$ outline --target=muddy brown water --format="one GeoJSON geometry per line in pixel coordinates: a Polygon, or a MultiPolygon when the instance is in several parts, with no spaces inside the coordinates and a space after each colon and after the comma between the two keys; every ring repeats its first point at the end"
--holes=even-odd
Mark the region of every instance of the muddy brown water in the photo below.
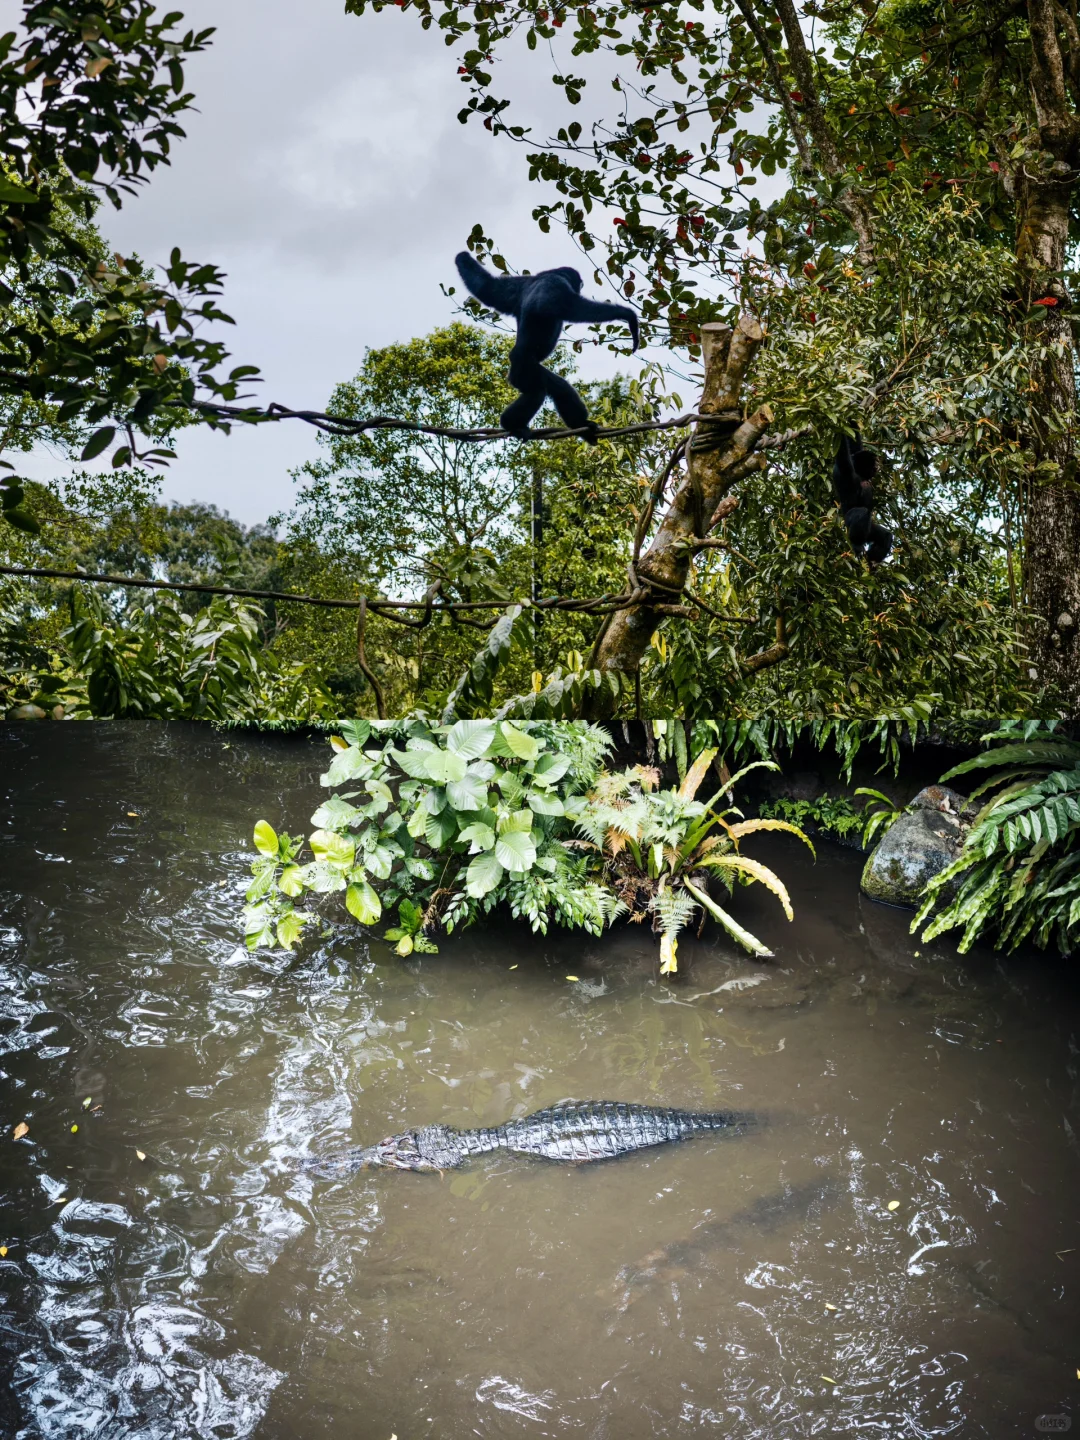
{"type": "Polygon", "coordinates": [[[294,958],[244,953],[235,926],[255,817],[300,829],[317,802],[326,749],[312,741],[220,736],[191,726],[43,725],[0,728],[0,1244],[0,1434],[54,1440],[297,1440],[441,1437],[959,1437],[1062,1433],[1080,1394],[1080,1235],[1076,984],[1072,967],[1029,956],[1010,961],[913,942],[906,915],[858,899],[859,856],[826,848],[815,867],[794,840],[757,847],[789,882],[797,918],[788,926],[769,895],[740,891],[736,913],[777,948],[775,962],[754,965],[713,934],[681,946],[687,972],[676,987],[657,983],[651,938],[629,926],[600,941],[554,931],[545,941],[501,920],[413,963],[345,928],[294,958]],[[367,1172],[339,1185],[315,1184],[295,1171],[297,1159],[431,1121],[485,1126],[567,1097],[753,1109],[768,1120],[755,1135],[708,1137],[580,1170],[496,1155],[446,1177],[367,1172]]]}

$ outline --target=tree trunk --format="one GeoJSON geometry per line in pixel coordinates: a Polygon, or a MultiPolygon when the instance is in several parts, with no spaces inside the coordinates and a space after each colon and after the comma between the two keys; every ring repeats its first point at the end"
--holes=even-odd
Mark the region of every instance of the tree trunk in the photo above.
{"type": "Polygon", "coordinates": [[[1059,478],[1040,483],[1037,472],[1030,490],[1024,545],[1024,596],[1036,619],[1030,639],[1030,675],[1041,686],[1052,686],[1071,713],[1080,714],[1080,493],[1075,487],[1075,351],[1062,276],[1069,228],[1072,165],[1061,159],[1051,167],[1051,173],[1024,182],[1018,198],[1017,258],[1023,272],[1026,308],[1036,300],[1054,295],[1059,304],[1048,308],[1043,335],[1044,356],[1036,370],[1041,417],[1033,445],[1036,462],[1056,464],[1059,478]]]}
{"type": "MultiPolygon", "coordinates": [[[[634,678],[659,621],[667,614],[693,615],[682,601],[697,540],[702,539],[734,507],[731,499],[717,512],[734,483],[765,467],[766,457],[752,453],[773,418],[770,408],[764,406],[745,419],[739,402],[743,379],[764,334],[753,317],[743,316],[735,330],[717,323],[701,327],[705,377],[699,413],[717,418],[698,422],[687,450],[687,471],[648,549],[630,570],[634,604],[613,614],[594,649],[593,665],[604,673],[634,678]]],[[[611,715],[618,700],[614,688],[604,685],[589,698],[587,716],[597,720],[611,715]]],[[[780,626],[776,646],[743,661],[746,671],[779,661],[787,651],[780,626]]]]}

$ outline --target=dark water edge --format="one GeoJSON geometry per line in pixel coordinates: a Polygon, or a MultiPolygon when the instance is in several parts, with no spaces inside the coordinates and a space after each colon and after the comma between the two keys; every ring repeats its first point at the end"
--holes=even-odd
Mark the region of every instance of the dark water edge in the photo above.
{"type": "Polygon", "coordinates": [[[1078,1416],[1080,1238],[1076,968],[1035,953],[1003,961],[984,948],[966,957],[908,936],[909,916],[858,897],[859,856],[830,848],[815,867],[793,841],[755,848],[789,883],[797,920],[789,926],[769,895],[740,891],[735,913],[778,951],[776,961],[755,966],[712,933],[679,946],[686,970],[675,987],[657,983],[652,938],[627,925],[600,941],[555,931],[546,940],[498,920],[413,963],[348,928],[294,957],[245,954],[235,928],[254,818],[301,831],[317,801],[326,745],[308,738],[217,734],[193,725],[0,726],[0,1245],[0,1435],[111,1440],[459,1436],[964,1436],[1035,1435],[1039,1416],[1078,1416]],[[753,1137],[706,1139],[576,1171],[498,1156],[446,1177],[363,1174],[340,1186],[311,1186],[296,1161],[427,1121],[486,1125],[568,1097],[758,1110],[768,1122],[753,1137]],[[31,1133],[13,1143],[10,1129],[25,1116],[31,1133]]]}

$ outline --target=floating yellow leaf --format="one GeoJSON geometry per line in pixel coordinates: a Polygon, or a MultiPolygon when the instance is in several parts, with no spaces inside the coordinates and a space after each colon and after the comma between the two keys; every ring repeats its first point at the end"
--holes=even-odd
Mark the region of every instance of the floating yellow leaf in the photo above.
{"type": "Polygon", "coordinates": [[[126,815],[130,818],[138,818],[138,812],[126,812],[126,815]]]}
{"type": "Polygon", "coordinates": [[[5,1244],[4,1246],[0,1246],[0,1258],[5,1258],[8,1252],[8,1248],[5,1244]]]}
{"type": "Polygon", "coordinates": [[[832,1377],[825,1375],[821,1375],[820,1378],[828,1383],[835,1385],[839,1383],[832,1377]]]}
{"type": "Polygon", "coordinates": [[[82,1103],[82,1107],[86,1109],[90,1107],[92,1103],[92,1096],[86,1096],[82,1103]]]}
{"type": "Polygon", "coordinates": [[[136,1149],[136,1153],[137,1157],[140,1161],[145,1161],[147,1157],[145,1153],[138,1149],[136,1149]]]}
{"type": "Polygon", "coordinates": [[[516,963],[509,967],[509,970],[514,970],[518,968],[518,964],[516,963]]]}
{"type": "Polygon", "coordinates": [[[831,1303],[826,1302],[825,1306],[826,1310],[831,1311],[835,1311],[839,1308],[831,1303]]]}
{"type": "Polygon", "coordinates": [[[77,1124],[72,1124],[70,1128],[70,1133],[77,1133],[78,1129],[79,1128],[77,1124]]]}
{"type": "Polygon", "coordinates": [[[894,1200],[889,1202],[887,1207],[889,1211],[894,1211],[898,1209],[900,1204],[899,1200],[894,1200]]]}
{"type": "Polygon", "coordinates": [[[22,1138],[29,1133],[29,1125],[25,1122],[21,1122],[13,1129],[13,1139],[17,1140],[22,1138]]]}
{"type": "Polygon", "coordinates": [[[575,975],[568,975],[565,977],[568,982],[576,982],[580,979],[575,975]]]}

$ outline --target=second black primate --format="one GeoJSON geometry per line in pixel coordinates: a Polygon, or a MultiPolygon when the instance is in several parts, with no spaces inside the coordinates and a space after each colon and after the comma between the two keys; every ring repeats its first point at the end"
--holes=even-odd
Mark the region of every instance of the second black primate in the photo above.
{"type": "Polygon", "coordinates": [[[873,520],[874,492],[872,482],[877,470],[878,461],[875,453],[865,449],[858,435],[852,438],[842,434],[833,469],[833,485],[850,539],[857,555],[865,552],[870,563],[881,563],[891,551],[893,540],[891,532],[873,520]]]}
{"type": "Polygon", "coordinates": [[[518,438],[528,438],[530,422],[549,398],[568,428],[590,431],[583,438],[595,445],[595,422],[590,421],[586,405],[572,384],[540,363],[554,353],[564,323],[625,320],[630,329],[634,350],[638,349],[638,316],[627,306],[591,300],[581,297],[582,278],[575,269],[564,267],[518,277],[491,275],[467,252],[460,252],[454,261],[467,289],[486,306],[517,318],[517,333],[510,359],[509,381],[522,393],[504,410],[500,422],[503,428],[518,438]]]}

